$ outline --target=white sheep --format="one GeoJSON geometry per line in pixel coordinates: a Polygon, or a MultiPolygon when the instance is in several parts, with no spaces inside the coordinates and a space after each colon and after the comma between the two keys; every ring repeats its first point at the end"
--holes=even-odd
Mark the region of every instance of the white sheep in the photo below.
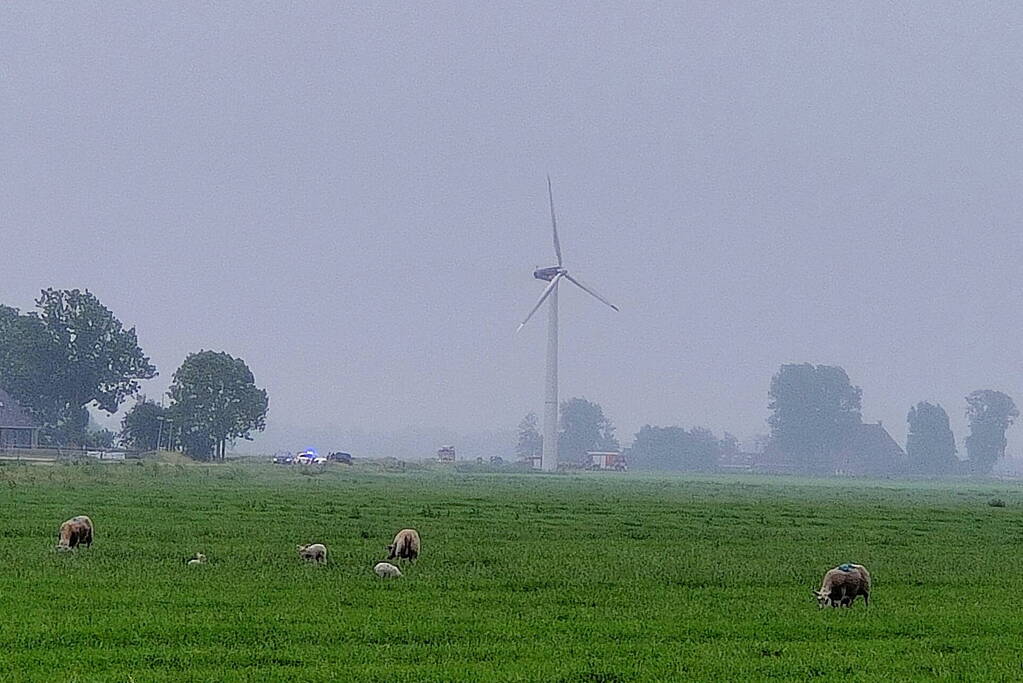
{"type": "Polygon", "coordinates": [[[323,544],[315,543],[316,544],[302,545],[297,546],[298,553],[302,559],[314,561],[315,562],[326,563],[327,559],[327,549],[323,544]]]}
{"type": "Polygon", "coordinates": [[[385,579],[390,578],[395,578],[403,576],[400,569],[396,566],[387,562],[379,562],[374,567],[374,571],[378,577],[385,579]]]}
{"type": "Polygon", "coordinates": [[[186,563],[189,566],[193,566],[205,564],[207,563],[207,557],[202,553],[197,553],[194,557],[189,559],[186,563]]]}

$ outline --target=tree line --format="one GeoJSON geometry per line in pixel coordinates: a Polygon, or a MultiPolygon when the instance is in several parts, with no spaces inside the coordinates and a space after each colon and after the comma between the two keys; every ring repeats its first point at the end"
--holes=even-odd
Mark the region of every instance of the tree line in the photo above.
{"type": "MultiPolygon", "coordinates": [[[[646,425],[636,434],[632,444],[627,450],[629,466],[633,468],[655,470],[710,471],[716,467],[721,456],[738,450],[738,441],[729,434],[718,440],[710,430],[698,427],[687,430],[681,427],[658,427],[646,425]]],[[[601,406],[584,398],[573,398],[560,403],[560,423],[558,433],[558,462],[581,467],[589,466],[588,451],[618,451],[620,447],[612,421],[605,415],[601,406]]],[[[539,431],[536,413],[528,413],[519,424],[516,454],[523,459],[538,457],[542,454],[543,436],[539,431]]]]}
{"type": "Polygon", "coordinates": [[[243,360],[222,352],[202,350],[188,354],[172,377],[167,407],[140,396],[140,382],[157,377],[157,369],[139,345],[135,328],[127,328],[90,291],[46,289],[35,302],[35,310],[23,312],[16,308],[0,304],[0,386],[27,410],[40,427],[40,444],[59,447],[108,447],[117,444],[142,450],[177,447],[196,459],[224,458],[227,443],[238,438],[246,439],[264,428],[268,407],[267,392],[255,386],[255,379],[243,360]],[[132,396],[137,402],[124,416],[119,434],[96,427],[90,419],[89,407],[113,415],[132,396]]]}
{"type": "MultiPolygon", "coordinates": [[[[756,457],[781,460],[798,472],[809,474],[830,474],[836,471],[836,456],[848,448],[856,432],[863,424],[861,409],[862,393],[842,367],[804,363],[782,365],[771,381],[768,393],[770,433],[756,457]]],[[[1006,432],[1020,414],[1011,397],[1000,391],[982,388],[965,397],[965,412],[970,432],[964,441],[966,458],[960,459],[948,415],[941,405],[923,400],[910,408],[907,416],[908,434],[904,458],[880,454],[882,473],[918,475],[989,474],[1006,449],[1006,432]]],[[[727,432],[719,439],[707,428],[645,425],[638,431],[626,453],[630,468],[656,470],[713,471],[723,462],[732,462],[740,454],[739,441],[727,432]]],[[[562,403],[559,430],[559,461],[586,467],[588,451],[619,450],[612,423],[599,404],[578,397],[562,403]]],[[[543,436],[539,433],[536,414],[530,413],[519,423],[516,453],[524,459],[541,455],[543,436]]]]}

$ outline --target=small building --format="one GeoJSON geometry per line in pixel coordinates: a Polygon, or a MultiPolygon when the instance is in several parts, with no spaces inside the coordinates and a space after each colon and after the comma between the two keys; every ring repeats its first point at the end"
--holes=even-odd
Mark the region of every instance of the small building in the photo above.
{"type": "Polygon", "coordinates": [[[39,427],[28,412],[20,405],[4,390],[0,388],[0,448],[34,448],[38,443],[39,427]]]}
{"type": "Polygon", "coordinates": [[[617,471],[627,471],[627,464],[624,455],[620,452],[616,451],[612,452],[603,452],[591,451],[586,453],[590,461],[589,469],[594,470],[617,471]]]}
{"type": "Polygon", "coordinates": [[[520,462],[528,465],[532,469],[538,470],[542,469],[542,455],[538,454],[532,456],[528,456],[521,459],[520,462]]]}
{"type": "Polygon", "coordinates": [[[718,469],[723,471],[740,472],[750,472],[754,471],[755,463],[760,454],[748,452],[736,451],[735,452],[724,454],[718,459],[718,469]]]}
{"type": "Polygon", "coordinates": [[[437,454],[438,462],[451,463],[455,462],[456,458],[455,448],[451,444],[438,449],[437,454]]]}

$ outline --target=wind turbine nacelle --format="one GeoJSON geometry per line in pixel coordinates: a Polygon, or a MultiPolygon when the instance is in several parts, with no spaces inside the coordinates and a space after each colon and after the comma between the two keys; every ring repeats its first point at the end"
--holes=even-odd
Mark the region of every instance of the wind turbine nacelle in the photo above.
{"type": "Polygon", "coordinates": [[[543,268],[535,270],[533,274],[535,278],[546,281],[550,281],[559,274],[567,271],[563,268],[559,266],[553,266],[551,267],[543,268]]]}

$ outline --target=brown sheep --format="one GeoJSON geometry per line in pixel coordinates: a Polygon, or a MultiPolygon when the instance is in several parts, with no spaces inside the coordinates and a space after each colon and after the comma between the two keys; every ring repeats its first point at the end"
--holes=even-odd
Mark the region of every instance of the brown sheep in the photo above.
{"type": "Polygon", "coordinates": [[[388,545],[387,549],[389,553],[387,559],[391,560],[396,558],[405,559],[412,561],[416,560],[421,550],[421,544],[420,537],[417,531],[413,529],[403,529],[397,533],[392,544],[388,545]]]}
{"type": "Polygon", "coordinates": [[[326,563],[327,559],[327,548],[322,544],[317,543],[313,544],[296,546],[301,559],[308,560],[320,563],[326,563]]]}
{"type": "Polygon", "coordinates": [[[59,532],[58,543],[56,549],[60,551],[67,551],[75,548],[80,545],[91,546],[94,532],[93,524],[90,518],[86,516],[76,516],[64,522],[60,527],[59,532]]]}
{"type": "Polygon", "coordinates": [[[871,588],[871,578],[869,573],[862,565],[854,564],[843,564],[827,572],[824,576],[820,590],[814,592],[820,608],[827,606],[836,607],[850,607],[858,595],[863,595],[865,605],[869,606],[869,595],[871,588]]]}

